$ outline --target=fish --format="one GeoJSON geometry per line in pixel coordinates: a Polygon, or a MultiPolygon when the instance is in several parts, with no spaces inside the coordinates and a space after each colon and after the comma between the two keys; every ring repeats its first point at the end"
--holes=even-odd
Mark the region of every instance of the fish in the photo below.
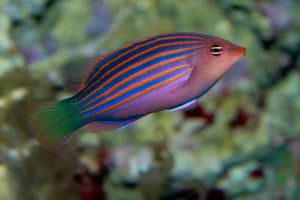
{"type": "Polygon", "coordinates": [[[246,49],[220,38],[203,34],[187,32],[176,32],[156,35],[135,41],[99,57],[94,63],[87,67],[87,72],[78,87],[76,94],[66,99],[35,104],[31,110],[29,120],[29,126],[34,135],[43,148],[50,151],[55,151],[61,148],[80,127],[87,127],[99,132],[106,131],[118,130],[131,124],[149,114],[164,110],[172,111],[182,109],[190,105],[203,95],[211,88],[231,69],[234,64],[244,57],[246,49]]]}

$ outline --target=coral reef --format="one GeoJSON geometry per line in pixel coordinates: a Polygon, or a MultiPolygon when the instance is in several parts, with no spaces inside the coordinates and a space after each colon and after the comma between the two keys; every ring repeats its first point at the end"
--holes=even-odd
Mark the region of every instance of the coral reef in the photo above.
{"type": "Polygon", "coordinates": [[[79,0],[75,1],[39,0],[1,0],[0,5],[0,194],[0,200],[30,199],[47,200],[53,199],[92,200],[104,199],[111,200],[173,200],[177,199],[196,200],[233,199],[239,200],[258,199],[300,199],[300,126],[298,120],[300,113],[300,4],[298,0],[250,1],[226,0],[193,0],[183,1],[161,0],[126,0],[79,0]],[[115,49],[129,42],[151,35],[176,31],[198,32],[221,37],[247,48],[247,55],[209,92],[194,105],[186,110],[173,112],[165,111],[149,115],[131,126],[116,132],[94,133],[80,130],[63,149],[55,153],[47,152],[39,146],[28,127],[28,115],[31,105],[35,102],[61,99],[71,95],[72,91],[64,90],[66,80],[72,83],[80,78],[80,74],[93,58],[115,49]]]}

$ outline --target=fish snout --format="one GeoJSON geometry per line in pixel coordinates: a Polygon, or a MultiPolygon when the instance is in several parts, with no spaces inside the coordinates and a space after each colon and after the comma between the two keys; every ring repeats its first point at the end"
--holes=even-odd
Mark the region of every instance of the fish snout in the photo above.
{"type": "Polygon", "coordinates": [[[242,56],[246,55],[246,48],[236,45],[234,49],[237,53],[239,55],[244,55],[242,56]]]}
{"type": "Polygon", "coordinates": [[[246,54],[246,48],[236,45],[232,43],[231,44],[229,48],[231,53],[232,51],[233,55],[245,56],[246,54]]]}
{"type": "Polygon", "coordinates": [[[245,56],[246,54],[246,48],[242,47],[240,47],[241,51],[240,49],[241,54],[245,56]]]}

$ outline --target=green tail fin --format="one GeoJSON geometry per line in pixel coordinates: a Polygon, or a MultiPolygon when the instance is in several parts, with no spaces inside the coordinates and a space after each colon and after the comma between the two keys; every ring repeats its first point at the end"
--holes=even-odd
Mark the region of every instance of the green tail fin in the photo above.
{"type": "Polygon", "coordinates": [[[33,133],[36,137],[39,143],[46,149],[51,151],[55,151],[61,148],[70,138],[77,129],[81,127],[80,123],[75,120],[76,117],[74,111],[67,102],[63,101],[56,101],[54,102],[50,102],[37,104],[31,109],[32,113],[30,117],[30,122],[29,122],[31,129],[33,133]]]}

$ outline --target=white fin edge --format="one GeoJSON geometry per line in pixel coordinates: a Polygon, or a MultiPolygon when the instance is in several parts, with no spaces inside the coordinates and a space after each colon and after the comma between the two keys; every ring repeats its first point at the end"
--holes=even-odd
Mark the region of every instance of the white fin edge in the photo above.
{"type": "Polygon", "coordinates": [[[177,107],[170,109],[169,108],[169,112],[177,111],[178,110],[183,109],[191,105],[197,101],[197,99],[196,99],[189,101],[177,107]]]}

